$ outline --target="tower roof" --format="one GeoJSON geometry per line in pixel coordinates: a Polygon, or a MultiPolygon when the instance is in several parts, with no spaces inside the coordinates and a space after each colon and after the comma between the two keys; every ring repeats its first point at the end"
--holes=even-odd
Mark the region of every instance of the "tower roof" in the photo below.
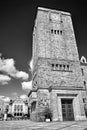
{"type": "Polygon", "coordinates": [[[48,11],[46,12],[50,11],[54,13],[60,13],[64,15],[71,15],[71,13],[63,11],[61,11],[53,9],[46,8],[42,7],[38,7],[38,10],[48,11]]]}

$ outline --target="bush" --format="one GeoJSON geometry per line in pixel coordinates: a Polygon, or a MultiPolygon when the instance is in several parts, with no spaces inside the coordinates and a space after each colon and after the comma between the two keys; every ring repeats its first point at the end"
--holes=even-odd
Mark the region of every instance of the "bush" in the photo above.
{"type": "Polygon", "coordinates": [[[52,120],[52,110],[51,112],[50,108],[45,108],[42,112],[38,112],[37,115],[37,121],[42,122],[46,121],[46,119],[50,119],[51,122],[52,120]]]}
{"type": "Polygon", "coordinates": [[[51,122],[52,120],[52,110],[51,112],[50,108],[45,108],[44,113],[45,119],[50,119],[51,122]]]}
{"type": "Polygon", "coordinates": [[[45,117],[43,112],[38,112],[37,115],[37,121],[42,122],[46,121],[45,120],[45,117]]]}

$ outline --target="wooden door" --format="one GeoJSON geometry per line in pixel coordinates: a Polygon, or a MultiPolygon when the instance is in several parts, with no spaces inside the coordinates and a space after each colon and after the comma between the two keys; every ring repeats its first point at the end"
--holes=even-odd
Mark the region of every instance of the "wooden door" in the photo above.
{"type": "Polygon", "coordinates": [[[69,99],[65,100],[67,99],[63,99],[62,102],[62,110],[63,120],[65,121],[69,121],[74,120],[73,107],[72,100],[69,99]]]}

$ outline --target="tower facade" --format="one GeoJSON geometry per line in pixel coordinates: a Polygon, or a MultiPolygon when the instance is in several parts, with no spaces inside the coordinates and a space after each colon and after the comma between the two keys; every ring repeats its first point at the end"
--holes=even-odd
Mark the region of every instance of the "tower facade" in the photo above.
{"type": "Polygon", "coordinates": [[[82,79],[82,75],[80,65],[79,57],[74,32],[71,18],[71,14],[66,12],[58,11],[39,7],[37,13],[33,34],[33,70],[32,77],[33,89],[30,95],[31,108],[33,108],[33,110],[31,113],[31,118],[36,115],[36,117],[39,117],[37,113],[41,111],[42,112],[45,107],[48,106],[52,110],[52,114],[53,114],[52,120],[55,121],[60,120],[58,121],[69,120],[80,120],[85,119],[85,115],[83,103],[83,95],[85,95],[85,90],[84,85],[82,79]],[[34,99],[33,97],[34,94],[34,99]]]}

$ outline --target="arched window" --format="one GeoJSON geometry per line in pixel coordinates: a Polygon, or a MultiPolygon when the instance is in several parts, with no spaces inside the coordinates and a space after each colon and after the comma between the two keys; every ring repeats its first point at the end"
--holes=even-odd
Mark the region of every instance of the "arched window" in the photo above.
{"type": "Polygon", "coordinates": [[[52,67],[54,67],[54,64],[52,64],[52,67]]]}
{"type": "Polygon", "coordinates": [[[63,70],[65,70],[65,65],[63,65],[63,70]]]}
{"type": "Polygon", "coordinates": [[[67,69],[69,72],[69,65],[67,65],[67,69]]]}
{"type": "Polygon", "coordinates": [[[86,81],[84,81],[84,86],[86,86],[86,81]]]}
{"type": "Polygon", "coordinates": [[[58,64],[56,64],[56,67],[58,67],[58,64]]]}
{"type": "Polygon", "coordinates": [[[59,34],[59,30],[57,30],[57,34],[59,34]]]}
{"type": "Polygon", "coordinates": [[[31,112],[35,111],[36,107],[36,101],[34,101],[33,103],[32,101],[31,108],[31,112]]]}
{"type": "Polygon", "coordinates": [[[60,63],[60,71],[62,69],[62,65],[60,63]]]}
{"type": "Polygon", "coordinates": [[[53,34],[53,29],[51,29],[51,33],[53,34]]]}
{"type": "Polygon", "coordinates": [[[83,67],[82,69],[81,67],[82,75],[84,75],[83,67]]]}
{"type": "Polygon", "coordinates": [[[62,35],[62,30],[60,30],[60,34],[62,35]]]}
{"type": "Polygon", "coordinates": [[[55,35],[56,34],[56,30],[54,30],[55,35]]]}

